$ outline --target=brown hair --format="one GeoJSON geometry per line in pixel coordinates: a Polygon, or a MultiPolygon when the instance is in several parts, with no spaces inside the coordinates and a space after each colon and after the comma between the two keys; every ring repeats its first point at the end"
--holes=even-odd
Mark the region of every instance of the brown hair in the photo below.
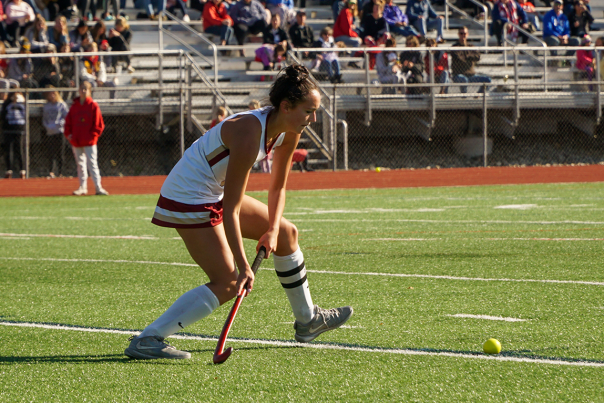
{"type": "Polygon", "coordinates": [[[317,86],[310,78],[309,70],[304,66],[300,64],[293,64],[281,70],[271,88],[269,92],[269,99],[272,106],[278,110],[282,101],[286,99],[293,107],[304,100],[313,90],[317,90],[317,86]]]}
{"type": "Polygon", "coordinates": [[[415,36],[411,36],[406,39],[407,44],[407,47],[419,47],[419,40],[415,36]]]}

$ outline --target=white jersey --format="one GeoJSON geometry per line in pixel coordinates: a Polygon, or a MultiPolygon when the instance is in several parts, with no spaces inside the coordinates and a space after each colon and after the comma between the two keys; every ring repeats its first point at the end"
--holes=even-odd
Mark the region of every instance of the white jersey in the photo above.
{"type": "Polygon", "coordinates": [[[261,139],[256,162],[265,158],[273,148],[282,145],[285,133],[279,134],[272,144],[267,144],[266,123],[274,107],[266,107],[233,115],[227,118],[208,131],[188,148],[181,159],[171,171],[161,189],[161,195],[165,198],[181,203],[199,205],[197,204],[213,203],[222,200],[224,192],[224,184],[229,158],[229,150],[222,141],[221,130],[223,123],[237,116],[253,115],[260,121],[262,129],[261,139]]]}

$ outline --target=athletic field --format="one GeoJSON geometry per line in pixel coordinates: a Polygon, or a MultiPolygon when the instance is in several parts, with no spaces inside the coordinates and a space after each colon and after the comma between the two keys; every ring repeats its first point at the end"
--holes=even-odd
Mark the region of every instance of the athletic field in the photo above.
{"type": "MultiPolygon", "coordinates": [[[[2,198],[0,213],[0,401],[80,402],[84,401],[249,402],[459,401],[604,402],[604,183],[562,184],[289,192],[285,216],[298,226],[314,303],[326,308],[352,304],[356,312],[343,328],[324,334],[308,346],[294,343],[291,310],[269,259],[263,262],[252,295],[244,300],[226,344],[236,350],[223,365],[212,365],[212,354],[231,303],[169,340],[178,348],[192,352],[193,359],[178,362],[129,360],[123,353],[129,336],[144,328],[184,292],[206,282],[206,276],[192,261],[175,231],[149,224],[157,196],[141,195],[100,197],[2,198]],[[497,356],[484,355],[481,345],[492,336],[500,341],[504,350],[497,356]]],[[[253,260],[255,243],[247,241],[248,257],[253,260]]],[[[267,193],[259,192],[251,195],[265,201],[267,193]]]]}

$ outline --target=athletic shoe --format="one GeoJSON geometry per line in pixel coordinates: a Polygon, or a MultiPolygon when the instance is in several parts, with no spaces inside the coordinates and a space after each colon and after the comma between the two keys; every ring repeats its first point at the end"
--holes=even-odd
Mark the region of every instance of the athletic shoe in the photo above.
{"type": "Polygon", "coordinates": [[[138,359],[158,359],[162,358],[169,359],[188,359],[192,356],[189,352],[181,351],[170,345],[161,337],[153,336],[143,337],[133,336],[128,340],[132,342],[124,352],[128,357],[138,359]]]}
{"type": "Polygon", "coordinates": [[[190,19],[189,15],[185,14],[183,17],[183,22],[188,22],[186,23],[190,22],[190,19]]]}
{"type": "Polygon", "coordinates": [[[306,343],[312,341],[322,333],[339,327],[345,323],[353,314],[353,309],[349,306],[326,310],[315,305],[315,315],[311,321],[305,324],[301,324],[297,320],[294,324],[295,334],[295,340],[301,343],[306,343]]]}
{"type": "Polygon", "coordinates": [[[88,194],[87,193],[87,189],[82,187],[80,187],[72,193],[74,194],[73,195],[79,196],[88,194]]]}
{"type": "Polygon", "coordinates": [[[99,188],[101,189],[96,190],[96,195],[101,195],[106,196],[110,194],[103,188],[99,188]]]}

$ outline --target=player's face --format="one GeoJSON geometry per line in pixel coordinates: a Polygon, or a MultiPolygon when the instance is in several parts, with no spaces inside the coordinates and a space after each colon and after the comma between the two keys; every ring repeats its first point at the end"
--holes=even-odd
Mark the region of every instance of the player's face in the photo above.
{"type": "Polygon", "coordinates": [[[321,102],[321,98],[319,92],[316,90],[312,90],[306,98],[292,109],[290,111],[289,121],[292,126],[290,131],[297,133],[301,133],[305,127],[316,121],[316,112],[320,106],[321,102]]]}

